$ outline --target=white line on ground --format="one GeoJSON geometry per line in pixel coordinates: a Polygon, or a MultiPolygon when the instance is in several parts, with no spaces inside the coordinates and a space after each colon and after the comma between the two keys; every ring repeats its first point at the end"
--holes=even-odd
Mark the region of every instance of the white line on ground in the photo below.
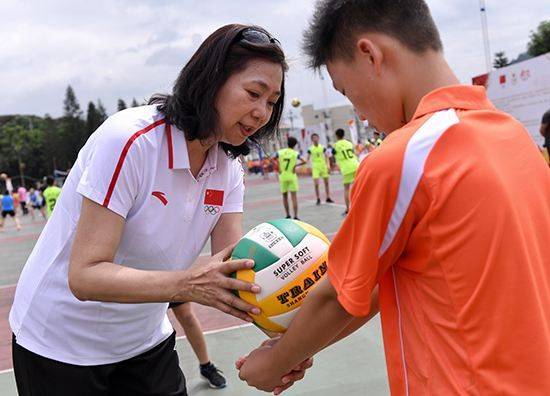
{"type": "MultiPolygon", "coordinates": [[[[204,332],[205,335],[214,334],[223,332],[236,330],[238,329],[245,328],[253,326],[253,324],[249,323],[246,324],[238,325],[225,328],[207,331],[204,332]]],[[[8,373],[13,372],[13,368],[9,368],[11,369],[0,370],[0,375],[8,373]]],[[[181,340],[186,339],[186,336],[179,336],[175,338],[177,339],[175,340],[181,340]]]]}
{"type": "MultiPolygon", "coordinates": [[[[204,335],[215,334],[239,329],[253,326],[253,324],[251,323],[245,323],[247,324],[238,325],[225,328],[207,331],[203,332],[204,335]]],[[[176,341],[177,340],[187,339],[185,335],[181,336],[176,337],[176,341]]]]}
{"type": "MultiPolygon", "coordinates": [[[[322,202],[322,205],[325,205],[337,207],[343,208],[347,207],[343,204],[335,203],[330,203],[322,202]]],[[[316,201],[314,200],[306,200],[303,202],[307,202],[310,203],[314,206],[316,205],[316,201]]]]}

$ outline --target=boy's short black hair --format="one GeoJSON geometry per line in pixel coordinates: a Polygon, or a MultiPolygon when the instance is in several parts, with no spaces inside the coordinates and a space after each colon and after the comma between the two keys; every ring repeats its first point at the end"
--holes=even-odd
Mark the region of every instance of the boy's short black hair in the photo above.
{"type": "Polygon", "coordinates": [[[336,136],[341,139],[342,138],[345,136],[345,131],[341,128],[340,128],[336,130],[335,133],[336,136]]]}
{"type": "Polygon", "coordinates": [[[314,14],[308,29],[304,32],[303,43],[303,50],[308,57],[310,67],[316,69],[337,58],[352,59],[357,35],[366,32],[379,32],[395,38],[405,46],[416,53],[423,53],[428,50],[441,51],[443,47],[439,33],[431,15],[429,8],[424,0],[321,0],[317,2],[314,14]]]}
{"type": "Polygon", "coordinates": [[[55,179],[51,176],[47,176],[46,178],[46,182],[47,186],[52,186],[54,185],[55,179]]]}
{"type": "Polygon", "coordinates": [[[318,137],[320,136],[316,133],[313,133],[311,136],[312,139],[314,136],[318,137]]]}
{"type": "Polygon", "coordinates": [[[288,147],[290,148],[294,148],[297,144],[298,143],[297,139],[291,136],[291,137],[288,138],[287,143],[288,147]]]}

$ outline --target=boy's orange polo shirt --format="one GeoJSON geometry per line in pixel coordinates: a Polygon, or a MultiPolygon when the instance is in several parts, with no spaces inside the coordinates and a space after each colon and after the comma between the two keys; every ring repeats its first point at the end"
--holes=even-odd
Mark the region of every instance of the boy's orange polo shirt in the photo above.
{"type": "Polygon", "coordinates": [[[452,86],[433,91],[422,99],[412,120],[388,136],[383,146],[373,152],[362,162],[353,188],[351,209],[329,250],[329,276],[343,307],[356,317],[369,313],[371,292],[379,284],[383,333],[391,392],[396,395],[550,395],[550,172],[524,127],[509,115],[495,109],[486,97],[484,87],[452,86]]]}

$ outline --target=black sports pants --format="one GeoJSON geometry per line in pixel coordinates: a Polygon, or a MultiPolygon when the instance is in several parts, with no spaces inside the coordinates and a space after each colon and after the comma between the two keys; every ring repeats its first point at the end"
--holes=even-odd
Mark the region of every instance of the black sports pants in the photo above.
{"type": "Polygon", "coordinates": [[[12,339],[12,351],[14,370],[19,396],[41,396],[45,395],[66,396],[116,396],[120,395],[151,396],[156,395],[187,396],[185,378],[179,367],[178,355],[175,349],[175,332],[169,338],[153,348],[135,357],[116,363],[92,366],[81,366],[64,363],[44,357],[27,350],[16,343],[15,335],[12,339]]]}

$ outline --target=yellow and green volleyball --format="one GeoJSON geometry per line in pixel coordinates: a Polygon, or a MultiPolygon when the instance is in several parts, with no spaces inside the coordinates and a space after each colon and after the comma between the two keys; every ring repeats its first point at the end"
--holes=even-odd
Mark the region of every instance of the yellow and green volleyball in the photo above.
{"type": "Polygon", "coordinates": [[[270,331],[282,332],[286,330],[307,294],[323,277],[327,271],[327,255],[330,242],[326,236],[316,228],[306,223],[297,220],[287,219],[280,219],[262,223],[252,229],[238,242],[232,254],[232,259],[253,259],[256,265],[251,269],[237,271],[232,275],[238,279],[257,284],[261,287],[261,292],[257,294],[240,291],[236,292],[242,299],[261,308],[261,315],[253,315],[255,325],[270,331]]]}

